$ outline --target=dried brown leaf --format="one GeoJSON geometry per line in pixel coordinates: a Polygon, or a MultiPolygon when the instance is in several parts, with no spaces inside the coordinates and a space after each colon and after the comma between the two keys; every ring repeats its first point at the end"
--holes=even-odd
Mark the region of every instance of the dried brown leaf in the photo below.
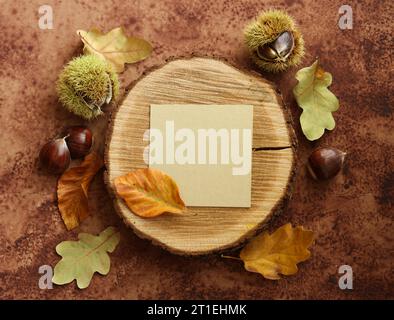
{"type": "Polygon", "coordinates": [[[60,178],[58,182],[57,194],[58,198],[58,207],[64,222],[68,230],[70,230],[78,226],[80,222],[89,216],[88,199],[88,192],[89,186],[93,178],[103,165],[103,160],[94,152],[86,156],[83,162],[79,166],[68,169],[60,178]]]}

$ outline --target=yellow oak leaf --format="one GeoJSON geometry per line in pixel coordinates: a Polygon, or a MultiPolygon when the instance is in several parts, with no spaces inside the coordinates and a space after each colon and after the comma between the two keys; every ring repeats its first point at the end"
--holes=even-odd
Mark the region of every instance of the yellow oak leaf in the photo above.
{"type": "Polygon", "coordinates": [[[62,258],[55,266],[54,270],[53,283],[60,285],[66,284],[72,282],[75,278],[78,288],[83,289],[88,287],[95,272],[105,275],[109,273],[110,269],[110,259],[108,253],[112,253],[115,249],[120,239],[120,233],[113,227],[109,227],[96,236],[86,233],[80,233],[78,236],[79,241],[63,241],[56,246],[56,251],[62,258]]]}
{"type": "Polygon", "coordinates": [[[114,183],[117,195],[123,199],[130,210],[137,215],[146,218],[154,217],[162,214],[166,212],[171,213],[182,213],[186,206],[180,196],[178,186],[172,178],[160,170],[154,169],[146,168],[144,169],[138,169],[125,175],[115,178],[114,183]]]}
{"type": "Polygon", "coordinates": [[[313,243],[314,235],[312,231],[306,230],[302,227],[292,228],[291,224],[289,223],[277,229],[274,233],[270,235],[266,232],[252,239],[242,250],[240,254],[240,258],[244,263],[245,269],[251,272],[259,273],[268,279],[275,280],[281,279],[279,274],[288,275],[292,275],[298,272],[297,263],[307,260],[310,256],[309,246],[313,243]]]}
{"type": "Polygon", "coordinates": [[[79,166],[73,167],[64,172],[62,176],[59,178],[57,190],[58,206],[60,212],[67,229],[70,230],[78,226],[80,222],[87,218],[89,214],[88,203],[88,188],[93,178],[103,165],[103,161],[96,153],[92,152],[86,156],[83,162],[79,166]]]}
{"type": "Polygon", "coordinates": [[[150,43],[140,38],[132,37],[127,36],[122,28],[118,27],[104,34],[99,30],[94,28],[89,31],[79,30],[77,32],[84,44],[84,54],[93,54],[105,59],[112,65],[115,71],[119,73],[124,71],[124,63],[134,63],[142,60],[148,57],[152,51],[152,47],[150,43]]]}
{"type": "Polygon", "coordinates": [[[332,75],[321,67],[317,59],[310,67],[306,67],[300,70],[296,74],[296,79],[298,80],[298,84],[294,87],[293,92],[299,107],[303,109],[303,111],[300,117],[300,122],[302,130],[307,139],[311,141],[319,139],[324,133],[325,129],[332,130],[335,128],[335,122],[332,113],[338,110],[339,106],[339,102],[337,98],[328,88],[332,82],[332,75]]]}

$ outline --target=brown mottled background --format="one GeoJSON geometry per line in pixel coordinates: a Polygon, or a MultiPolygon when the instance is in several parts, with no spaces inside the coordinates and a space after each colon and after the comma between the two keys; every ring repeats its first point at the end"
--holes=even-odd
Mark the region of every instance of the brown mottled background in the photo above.
{"type": "MultiPolygon", "coordinates": [[[[226,0],[182,1],[176,0],[42,1],[0,0],[0,132],[0,298],[61,299],[196,299],[224,298],[229,299],[356,299],[394,298],[393,248],[394,153],[392,32],[394,8],[392,1],[240,1],[226,0]],[[242,27],[260,11],[271,7],[285,9],[296,18],[305,37],[307,53],[303,66],[311,64],[316,56],[320,57],[322,65],[334,75],[332,90],[340,99],[341,108],[335,114],[337,128],[315,143],[308,142],[301,133],[298,120],[300,109],[296,106],[291,91],[296,82],[294,78],[295,69],[278,76],[263,75],[277,84],[291,109],[300,146],[298,151],[299,165],[293,196],[288,208],[270,224],[270,231],[287,222],[308,227],[318,233],[311,259],[301,264],[299,274],[274,282],[245,271],[241,263],[223,259],[216,255],[192,258],[173,255],[140,239],[124,226],[115,213],[102,181],[102,172],[95,180],[91,189],[91,217],[73,232],[66,231],[56,206],[56,177],[48,175],[38,168],[37,158],[40,147],[68,125],[83,123],[67,112],[58,104],[55,89],[55,81],[64,63],[80,53],[82,47],[75,31],[96,26],[105,31],[122,24],[128,33],[149,39],[155,48],[152,56],[142,63],[128,66],[120,78],[125,88],[147,68],[164,63],[167,58],[195,53],[225,57],[240,67],[253,68],[243,46],[242,27]],[[49,290],[40,290],[38,286],[38,267],[44,264],[55,265],[59,258],[53,249],[61,240],[75,239],[80,230],[97,233],[109,225],[116,225],[121,231],[121,242],[111,257],[112,269],[106,277],[95,275],[89,288],[80,291],[74,283],[49,290]],[[303,166],[310,151],[318,145],[331,145],[346,151],[349,155],[342,175],[327,183],[317,183],[308,178],[303,166]],[[352,265],[354,273],[354,290],[342,291],[337,287],[338,267],[344,264],[352,265]],[[54,9],[54,30],[40,30],[38,26],[38,7],[49,3],[54,9]],[[353,7],[354,29],[343,31],[338,28],[338,8],[346,2],[353,7]]],[[[91,124],[98,142],[104,140],[107,118],[103,118],[91,124]]]]}

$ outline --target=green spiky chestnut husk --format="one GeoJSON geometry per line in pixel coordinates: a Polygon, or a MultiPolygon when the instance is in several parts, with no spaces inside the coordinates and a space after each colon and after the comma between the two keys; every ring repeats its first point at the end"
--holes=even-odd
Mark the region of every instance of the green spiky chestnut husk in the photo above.
{"type": "Polygon", "coordinates": [[[245,28],[244,33],[246,45],[247,45],[252,58],[258,67],[265,71],[276,73],[284,71],[290,67],[298,65],[304,55],[304,41],[301,33],[297,28],[293,19],[286,12],[279,10],[270,10],[263,12],[245,28]],[[279,57],[271,59],[265,59],[259,56],[258,51],[259,47],[269,46],[275,42],[283,33],[290,33],[293,38],[292,49],[286,57],[279,57]]]}
{"type": "Polygon", "coordinates": [[[101,107],[115,100],[119,92],[119,82],[117,74],[113,70],[110,64],[103,59],[94,55],[83,55],[72,60],[65,66],[58,79],[57,84],[57,91],[59,99],[66,109],[83,118],[89,120],[95,118],[103,113],[101,107]]]}

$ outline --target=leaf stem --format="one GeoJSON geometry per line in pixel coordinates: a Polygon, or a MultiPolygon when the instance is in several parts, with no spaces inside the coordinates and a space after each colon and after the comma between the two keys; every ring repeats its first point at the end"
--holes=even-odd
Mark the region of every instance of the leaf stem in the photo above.
{"type": "Polygon", "coordinates": [[[243,260],[238,257],[229,256],[225,255],[221,255],[221,258],[231,259],[239,261],[241,261],[243,260]]]}

